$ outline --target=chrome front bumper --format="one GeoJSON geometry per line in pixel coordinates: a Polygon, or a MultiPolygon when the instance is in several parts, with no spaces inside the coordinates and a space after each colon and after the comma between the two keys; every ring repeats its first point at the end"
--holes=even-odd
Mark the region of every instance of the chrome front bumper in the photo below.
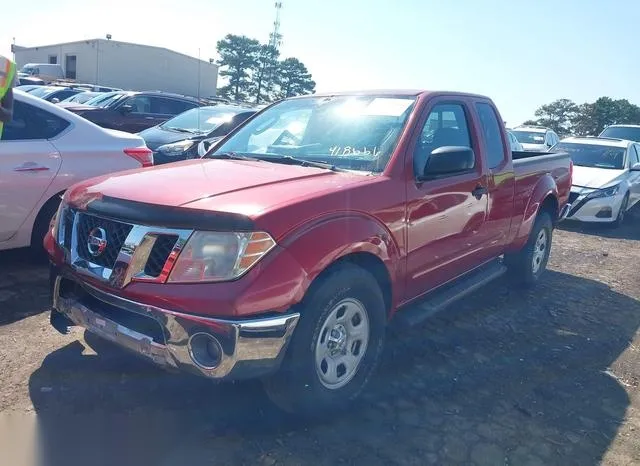
{"type": "Polygon", "coordinates": [[[248,320],[227,320],[191,315],[160,308],[129,300],[97,289],[91,286],[63,276],[54,276],[53,281],[53,299],[52,320],[56,311],[74,323],[101,337],[111,341],[140,355],[167,369],[185,370],[214,379],[238,379],[259,377],[273,372],[278,369],[299,318],[298,313],[248,320]],[[220,343],[221,355],[219,363],[212,367],[206,367],[196,361],[191,346],[191,336],[202,333],[212,336],[220,343]],[[144,325],[126,326],[124,321],[144,321],[144,325]],[[153,328],[156,323],[158,332],[146,332],[141,328],[153,328]],[[131,319],[111,318],[115,315],[133,318],[131,319]]]}

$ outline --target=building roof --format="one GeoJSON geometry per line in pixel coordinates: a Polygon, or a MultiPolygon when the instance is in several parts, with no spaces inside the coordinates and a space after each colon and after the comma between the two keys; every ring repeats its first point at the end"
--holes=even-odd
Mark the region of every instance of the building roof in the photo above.
{"type": "Polygon", "coordinates": [[[17,53],[25,51],[36,50],[40,48],[58,47],[76,44],[89,44],[93,42],[99,42],[130,46],[136,46],[159,50],[183,56],[192,59],[201,61],[206,64],[218,67],[218,65],[214,63],[210,63],[209,61],[169,49],[164,47],[120,41],[101,38],[95,38],[93,39],[88,39],[63,43],[49,44],[29,47],[21,46],[15,46],[15,52],[17,53]]]}

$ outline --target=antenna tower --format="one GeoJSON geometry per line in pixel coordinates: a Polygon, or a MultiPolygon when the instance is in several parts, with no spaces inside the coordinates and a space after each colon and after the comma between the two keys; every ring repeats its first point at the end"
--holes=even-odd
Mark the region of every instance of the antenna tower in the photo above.
{"type": "Polygon", "coordinates": [[[280,12],[282,8],[282,2],[278,0],[275,4],[276,14],[276,18],[274,22],[274,27],[273,31],[270,35],[269,45],[278,50],[282,41],[282,36],[279,31],[280,31],[280,12]]]}

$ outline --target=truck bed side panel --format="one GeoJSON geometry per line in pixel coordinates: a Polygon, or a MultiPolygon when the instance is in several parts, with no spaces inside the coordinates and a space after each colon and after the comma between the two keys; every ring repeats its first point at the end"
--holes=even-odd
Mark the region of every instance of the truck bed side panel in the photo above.
{"type": "Polygon", "coordinates": [[[570,160],[568,154],[547,154],[522,158],[518,158],[513,161],[516,183],[514,210],[514,218],[510,234],[512,235],[510,250],[517,250],[525,244],[540,206],[549,195],[553,196],[557,202],[556,218],[568,199],[571,186],[570,160]]]}

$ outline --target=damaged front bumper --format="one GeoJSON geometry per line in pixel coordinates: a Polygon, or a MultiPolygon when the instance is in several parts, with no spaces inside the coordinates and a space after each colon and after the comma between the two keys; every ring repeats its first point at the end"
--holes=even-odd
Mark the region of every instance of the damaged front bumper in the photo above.
{"type": "Polygon", "coordinates": [[[56,329],[64,333],[68,325],[78,325],[99,336],[115,343],[167,369],[184,370],[214,379],[240,379],[264,376],[278,370],[291,337],[299,319],[299,314],[295,313],[247,320],[226,320],[186,314],[143,304],[114,295],[77,280],[70,276],[58,275],[52,268],[52,281],[53,303],[51,322],[56,329]]]}

